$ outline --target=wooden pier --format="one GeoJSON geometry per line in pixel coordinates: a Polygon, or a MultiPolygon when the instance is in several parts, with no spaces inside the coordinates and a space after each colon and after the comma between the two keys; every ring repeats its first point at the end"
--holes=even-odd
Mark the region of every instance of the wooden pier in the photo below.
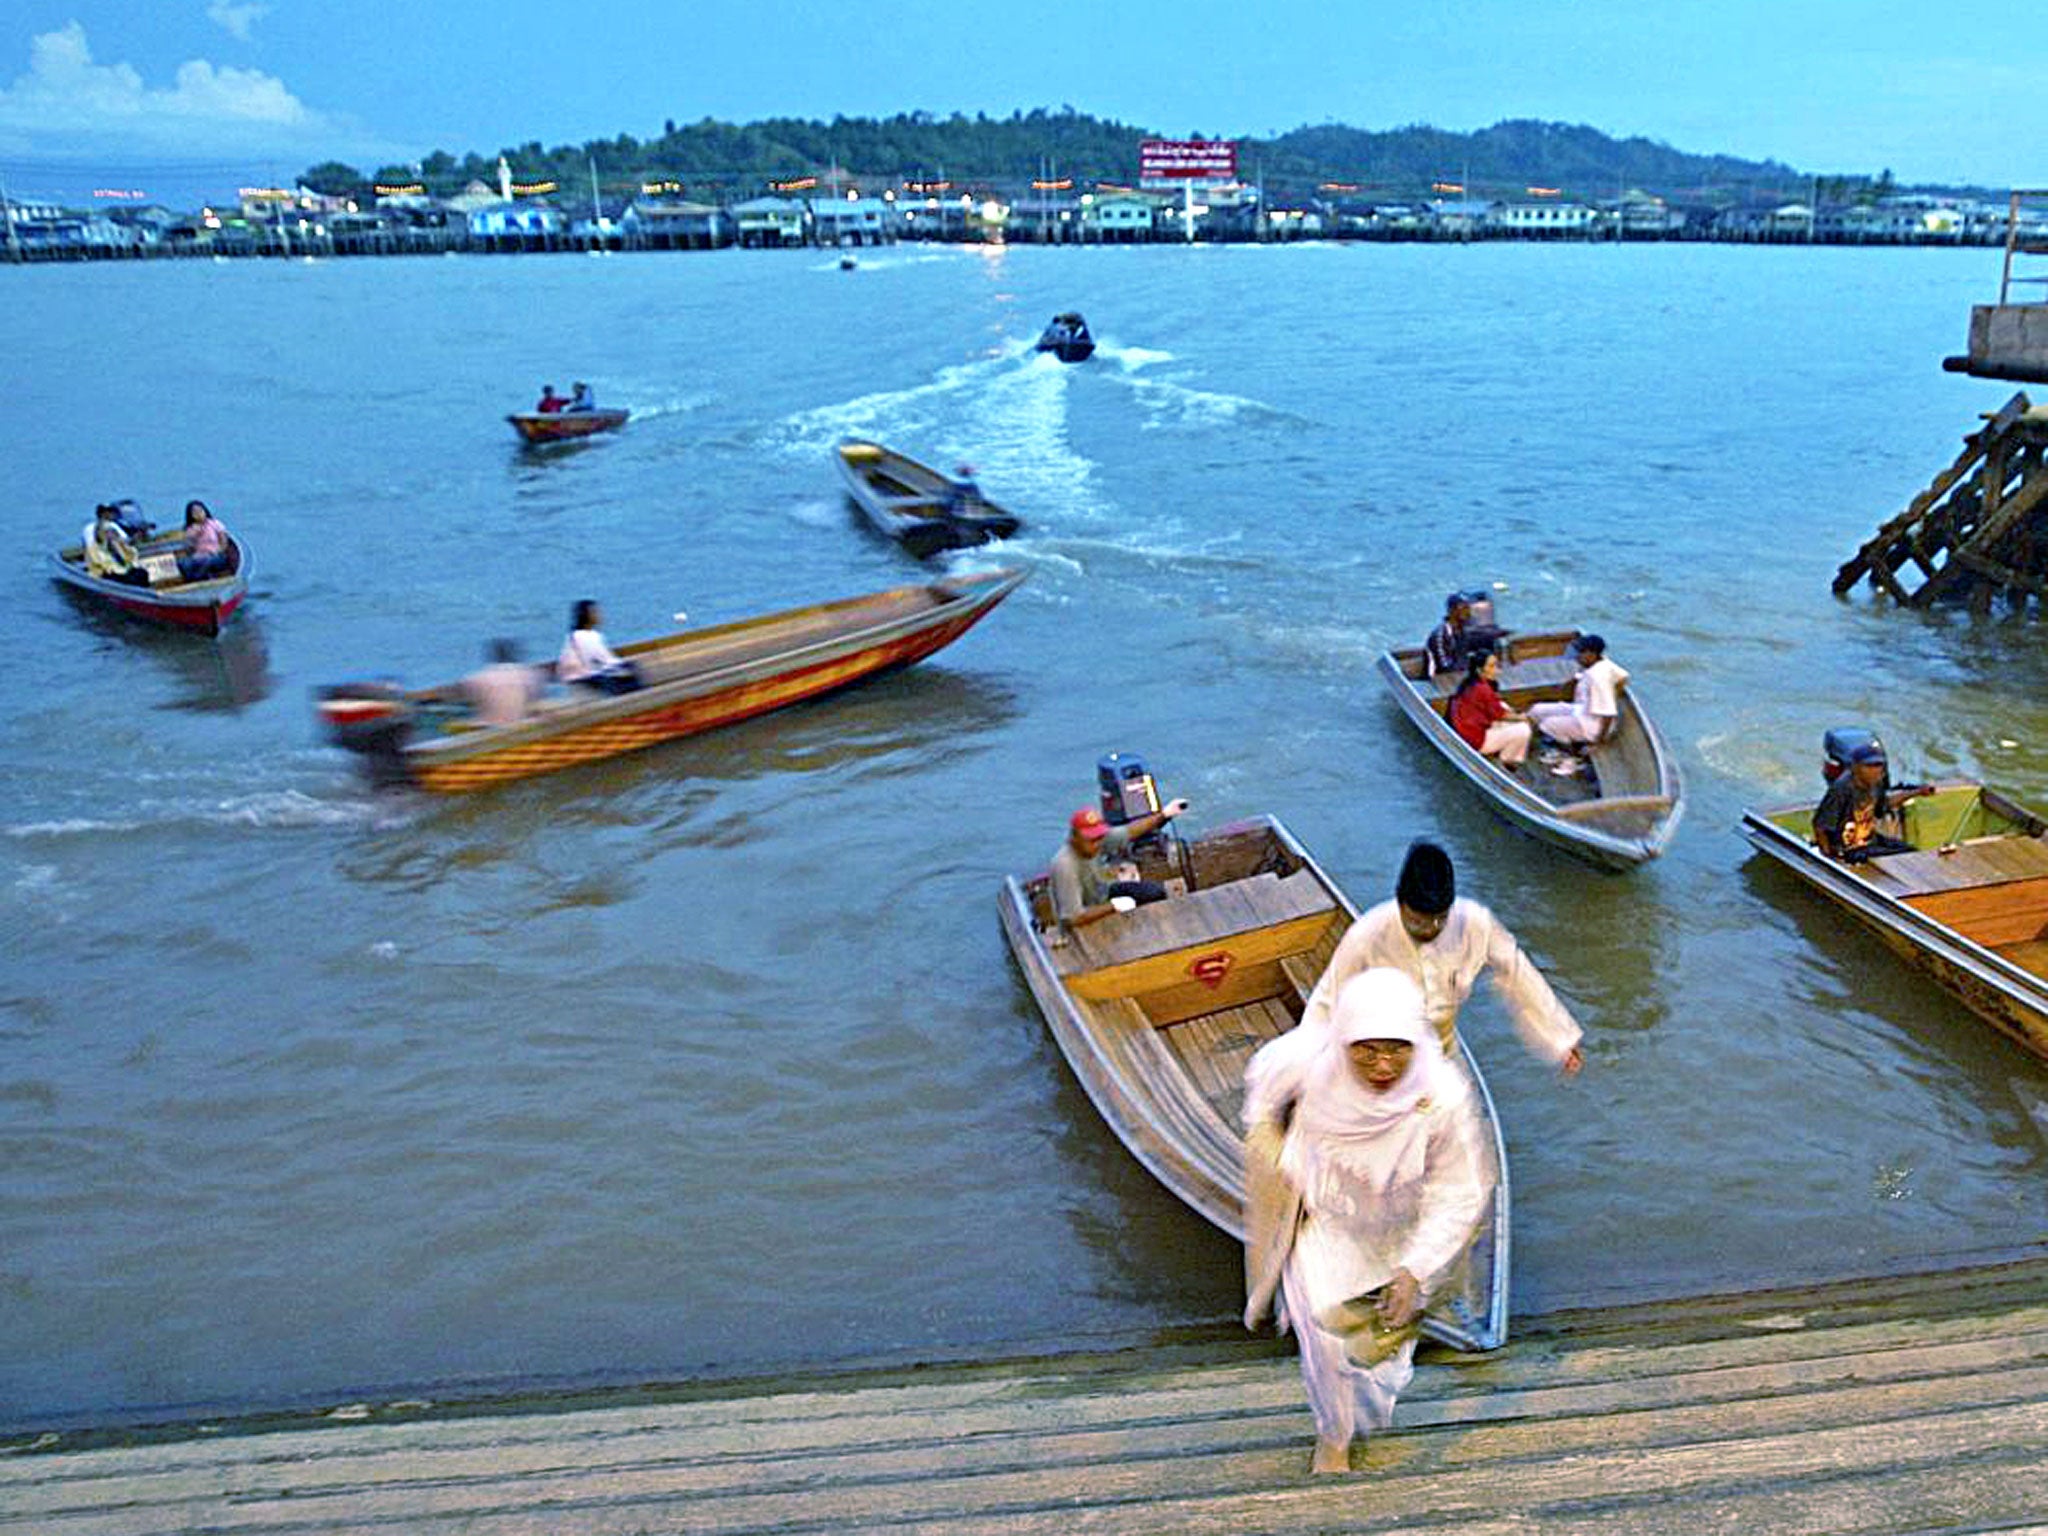
{"type": "Polygon", "coordinates": [[[1517,1341],[1491,1358],[1426,1353],[1392,1430],[1357,1448],[1350,1476],[1310,1477],[1311,1428],[1291,1349],[1237,1333],[1137,1351],[755,1383],[571,1405],[350,1405],[288,1424],[198,1426],[133,1435],[29,1436],[0,1450],[0,1533],[45,1536],[403,1532],[408,1536],[618,1536],[629,1534],[889,1531],[905,1536],[1273,1533],[1427,1531],[1483,1536],[1692,1536],[1718,1531],[1866,1535],[2048,1529],[2048,1258],[1955,1272],[1525,1318],[1517,1341]]]}

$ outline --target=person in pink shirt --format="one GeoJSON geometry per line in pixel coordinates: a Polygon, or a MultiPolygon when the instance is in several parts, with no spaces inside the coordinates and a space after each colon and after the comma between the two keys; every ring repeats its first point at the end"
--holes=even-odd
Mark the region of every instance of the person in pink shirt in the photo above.
{"type": "Polygon", "coordinates": [[[233,570],[233,560],[227,532],[203,501],[195,499],[187,502],[183,535],[185,551],[176,558],[180,577],[186,581],[201,581],[228,574],[233,570]]]}

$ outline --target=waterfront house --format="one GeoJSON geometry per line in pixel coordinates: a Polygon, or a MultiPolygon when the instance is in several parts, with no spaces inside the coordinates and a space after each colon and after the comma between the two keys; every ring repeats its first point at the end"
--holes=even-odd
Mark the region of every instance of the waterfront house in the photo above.
{"type": "Polygon", "coordinates": [[[1262,210],[1265,238],[1277,241],[1288,241],[1321,237],[1326,227],[1326,211],[1322,203],[1306,199],[1280,199],[1265,205],[1262,210]]]}
{"type": "Polygon", "coordinates": [[[735,223],[738,242],[742,247],[763,248],[804,245],[807,241],[807,209],[804,203],[794,199],[772,196],[761,196],[737,204],[730,210],[735,223]]]}
{"type": "Polygon", "coordinates": [[[1664,239],[1675,238],[1685,230],[1686,222],[1683,212],[1672,207],[1662,198],[1638,189],[1630,189],[1615,201],[1601,204],[1598,212],[1605,231],[1625,240],[1664,239]]]}
{"type": "Polygon", "coordinates": [[[1034,189],[1016,199],[1012,206],[1008,235],[1011,240],[1050,244],[1079,241],[1084,234],[1082,200],[1070,190],[1046,190],[1034,189]]]}
{"type": "Polygon", "coordinates": [[[1580,238],[1590,233],[1596,220],[1594,209],[1582,203],[1544,199],[1527,201],[1505,201],[1494,204],[1489,211],[1487,222],[1493,232],[1512,238],[1580,238]]]}
{"type": "Polygon", "coordinates": [[[1138,243],[1153,240],[1160,202],[1141,194],[1120,192],[1086,195],[1081,198],[1084,237],[1090,241],[1108,243],[1138,243]]]}
{"type": "Polygon", "coordinates": [[[714,205],[672,198],[640,196],[627,206],[619,220],[629,244],[638,249],[713,249],[732,245],[735,235],[734,221],[725,210],[714,205]]]}
{"type": "Polygon", "coordinates": [[[507,251],[551,249],[564,240],[568,232],[568,221],[561,211],[542,199],[498,201],[469,212],[468,227],[473,246],[485,250],[507,251]]]}
{"type": "Polygon", "coordinates": [[[1429,205],[1430,216],[1439,235],[1449,238],[1469,240],[1484,233],[1488,227],[1490,213],[1495,205],[1485,200],[1465,198],[1438,198],[1429,205]]]}
{"type": "Polygon", "coordinates": [[[895,241],[897,234],[893,205],[885,200],[850,197],[827,197],[812,200],[809,205],[811,224],[817,243],[823,246],[872,246],[895,241]]]}

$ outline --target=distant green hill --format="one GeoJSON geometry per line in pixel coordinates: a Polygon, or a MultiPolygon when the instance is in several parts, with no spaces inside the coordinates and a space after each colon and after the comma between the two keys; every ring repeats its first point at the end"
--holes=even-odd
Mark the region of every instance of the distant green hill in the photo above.
{"type": "MultiPolygon", "coordinates": [[[[1013,113],[1005,118],[912,112],[883,119],[838,117],[828,122],[783,117],[736,125],[707,119],[685,126],[667,123],[661,136],[644,142],[630,136],[548,148],[535,141],[484,154],[435,152],[416,167],[387,166],[370,175],[333,161],[312,168],[301,179],[319,191],[361,191],[373,182],[423,181],[430,192],[448,196],[475,179],[495,184],[501,152],[521,185],[555,180],[570,199],[589,188],[592,161],[607,195],[656,181],[678,183],[694,198],[735,198],[763,191],[774,181],[832,174],[869,185],[943,177],[956,184],[1016,188],[1048,169],[1082,187],[1101,182],[1128,184],[1138,176],[1138,143],[1147,137],[1172,137],[1064,108],[1013,113]]],[[[1786,193],[1806,185],[1806,175],[1780,162],[1691,154],[1642,137],[1617,140],[1591,127],[1517,119],[1465,134],[1417,125],[1380,132],[1339,125],[1305,126],[1269,139],[1240,138],[1240,171],[1277,197],[1309,192],[1329,182],[1355,187],[1366,198],[1426,197],[1436,183],[1463,183],[1474,196],[1515,195],[1530,185],[1556,188],[1569,197],[1612,197],[1629,187],[1693,201],[1727,202],[1786,193]]]]}

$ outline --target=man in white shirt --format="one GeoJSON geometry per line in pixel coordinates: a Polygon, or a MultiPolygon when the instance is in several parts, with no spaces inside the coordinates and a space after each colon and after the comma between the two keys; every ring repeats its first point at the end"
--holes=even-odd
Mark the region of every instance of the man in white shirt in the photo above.
{"type": "Polygon", "coordinates": [[[1446,1057],[1455,1057],[1457,1014],[1484,969],[1509,1012],[1513,1025],[1530,1052],[1557,1065],[1567,1078],[1582,1069],[1581,1029],[1509,932],[1483,904],[1455,896],[1455,874],[1449,856],[1435,843],[1412,843],[1398,879],[1395,898],[1366,911],[1344,935],[1306,1005],[1302,1024],[1327,1022],[1334,999],[1346,980],[1372,967],[1391,967],[1410,977],[1422,991],[1426,1018],[1437,1029],[1446,1057]]]}
{"type": "Polygon", "coordinates": [[[1619,712],[1618,693],[1630,676],[1626,670],[1605,657],[1605,640],[1597,634],[1582,634],[1573,644],[1578,667],[1572,703],[1548,702],[1533,704],[1527,713],[1538,731],[1556,742],[1595,743],[1606,739],[1612,731],[1619,712]]]}

